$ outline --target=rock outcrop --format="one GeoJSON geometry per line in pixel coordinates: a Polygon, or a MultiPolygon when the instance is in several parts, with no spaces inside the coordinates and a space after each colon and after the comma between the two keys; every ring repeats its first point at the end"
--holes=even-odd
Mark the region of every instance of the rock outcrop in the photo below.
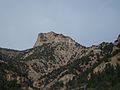
{"type": "Polygon", "coordinates": [[[61,35],[63,34],[58,34],[54,32],[50,31],[52,32],[44,33],[39,33],[37,39],[37,40],[34,46],[35,47],[42,45],[44,43],[48,43],[57,42],[55,43],[59,42],[62,42],[75,44],[75,41],[69,37],[67,36],[61,35]]]}

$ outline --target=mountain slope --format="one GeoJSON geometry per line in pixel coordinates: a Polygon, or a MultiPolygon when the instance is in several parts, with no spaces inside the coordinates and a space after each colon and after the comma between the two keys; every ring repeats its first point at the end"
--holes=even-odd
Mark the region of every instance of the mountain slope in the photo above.
{"type": "Polygon", "coordinates": [[[119,79],[120,71],[119,73],[120,67],[120,35],[114,43],[110,43],[104,42],[99,45],[88,47],[83,46],[78,43],[74,40],[67,36],[65,36],[61,34],[57,34],[53,32],[49,32],[47,33],[43,33],[39,34],[36,42],[33,48],[22,51],[12,50],[0,48],[0,74],[1,72],[0,79],[0,88],[4,89],[5,90],[18,90],[18,88],[21,90],[74,90],[80,90],[84,89],[91,90],[119,90],[118,86],[120,85],[120,77],[119,79]]]}

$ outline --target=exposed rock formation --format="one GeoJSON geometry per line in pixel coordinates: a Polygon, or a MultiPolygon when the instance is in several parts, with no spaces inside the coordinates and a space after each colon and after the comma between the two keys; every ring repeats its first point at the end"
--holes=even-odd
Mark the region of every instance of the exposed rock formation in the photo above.
{"type": "Polygon", "coordinates": [[[52,32],[44,33],[39,33],[37,39],[37,40],[34,46],[35,47],[42,45],[44,43],[48,43],[57,42],[55,43],[60,42],[71,43],[75,44],[75,41],[69,37],[67,36],[65,36],[61,34],[55,34],[57,33],[50,31],[52,32]]]}

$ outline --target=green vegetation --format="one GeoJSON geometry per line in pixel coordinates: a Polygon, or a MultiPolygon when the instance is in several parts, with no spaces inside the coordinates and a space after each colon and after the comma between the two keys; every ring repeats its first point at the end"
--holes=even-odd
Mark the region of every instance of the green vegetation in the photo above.
{"type": "Polygon", "coordinates": [[[16,83],[18,82],[14,80],[10,81],[5,80],[1,74],[0,76],[0,90],[22,90],[21,87],[21,85],[16,83]]]}
{"type": "Polygon", "coordinates": [[[118,65],[115,67],[108,64],[104,71],[100,73],[94,74],[92,72],[91,78],[88,82],[88,87],[91,88],[91,87],[96,89],[97,90],[120,90],[120,86],[119,88],[120,82],[120,65],[118,65]]]}

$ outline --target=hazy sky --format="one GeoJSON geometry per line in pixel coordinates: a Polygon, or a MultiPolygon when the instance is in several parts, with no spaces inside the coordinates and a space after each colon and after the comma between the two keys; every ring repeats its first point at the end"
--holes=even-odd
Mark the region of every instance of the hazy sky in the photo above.
{"type": "Polygon", "coordinates": [[[24,49],[32,47],[35,42],[38,33],[43,32],[55,31],[57,33],[63,33],[63,34],[71,37],[81,44],[86,46],[90,46],[93,44],[98,44],[102,42],[103,41],[110,41],[108,42],[114,41],[114,40],[120,32],[120,0],[0,0],[0,47],[18,49],[24,49]]]}

